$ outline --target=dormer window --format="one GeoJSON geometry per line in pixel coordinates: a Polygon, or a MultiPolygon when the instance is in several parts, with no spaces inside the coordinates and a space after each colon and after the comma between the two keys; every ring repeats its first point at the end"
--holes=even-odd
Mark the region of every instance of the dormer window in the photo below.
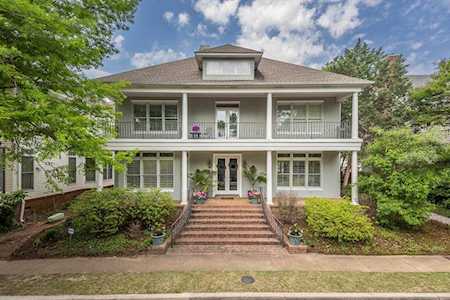
{"type": "Polygon", "coordinates": [[[206,80],[254,80],[254,61],[249,59],[203,59],[203,79],[206,80]]]}

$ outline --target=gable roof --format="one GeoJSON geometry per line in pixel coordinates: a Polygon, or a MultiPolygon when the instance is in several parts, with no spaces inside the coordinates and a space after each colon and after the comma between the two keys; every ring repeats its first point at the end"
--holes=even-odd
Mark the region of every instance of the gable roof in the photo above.
{"type": "MultiPolygon", "coordinates": [[[[188,58],[166,63],[128,71],[99,78],[97,79],[104,82],[128,81],[135,87],[166,86],[164,87],[175,86],[179,87],[220,86],[261,87],[268,87],[272,86],[281,87],[312,86],[339,86],[364,87],[372,83],[370,81],[329,72],[314,69],[299,65],[266,58],[262,57],[258,67],[255,71],[255,76],[254,80],[202,80],[202,72],[199,68],[195,57],[188,58]]],[[[211,48],[207,48],[206,51],[220,51],[214,53],[225,53],[222,51],[252,51],[251,54],[262,53],[254,50],[226,44],[222,46],[211,48]]]]}
{"type": "Polygon", "coordinates": [[[225,45],[214,47],[209,47],[203,48],[197,51],[194,52],[197,53],[240,53],[245,54],[243,53],[257,54],[261,53],[262,55],[262,51],[258,51],[253,49],[246,48],[229,44],[225,44],[225,45]]]}

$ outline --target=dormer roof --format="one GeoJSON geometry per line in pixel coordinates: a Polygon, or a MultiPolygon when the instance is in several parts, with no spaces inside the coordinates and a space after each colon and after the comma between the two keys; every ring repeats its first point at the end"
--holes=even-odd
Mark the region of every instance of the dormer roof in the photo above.
{"type": "Polygon", "coordinates": [[[203,58],[217,58],[221,59],[225,58],[234,59],[253,59],[255,63],[255,68],[256,70],[262,58],[263,52],[230,44],[226,44],[224,45],[215,47],[211,47],[203,46],[198,50],[194,52],[197,63],[200,70],[202,69],[203,65],[203,58]]]}

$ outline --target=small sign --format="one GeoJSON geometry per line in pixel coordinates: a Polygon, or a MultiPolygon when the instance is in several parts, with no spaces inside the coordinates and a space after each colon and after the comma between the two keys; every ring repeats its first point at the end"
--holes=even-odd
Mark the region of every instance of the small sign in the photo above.
{"type": "Polygon", "coordinates": [[[67,231],[69,235],[73,235],[75,231],[74,228],[70,228],[70,226],[67,230],[67,231]]]}

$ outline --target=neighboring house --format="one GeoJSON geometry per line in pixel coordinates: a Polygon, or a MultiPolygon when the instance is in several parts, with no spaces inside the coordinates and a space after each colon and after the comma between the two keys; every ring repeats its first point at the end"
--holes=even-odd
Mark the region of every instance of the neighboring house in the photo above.
{"type": "Polygon", "coordinates": [[[213,194],[245,196],[250,187],[242,174],[243,164],[255,165],[259,171],[267,174],[267,183],[264,187],[268,203],[272,203],[273,197],[281,193],[293,193],[299,197],[314,196],[333,198],[340,197],[340,151],[352,151],[353,179],[352,199],[354,203],[358,203],[357,186],[357,153],[360,149],[362,140],[358,136],[358,93],[371,82],[365,80],[313,69],[264,57],[262,52],[231,45],[224,45],[219,47],[199,49],[194,57],[112,75],[98,79],[104,82],[129,81],[132,85],[124,90],[127,97],[125,102],[116,108],[124,115],[117,123],[118,136],[107,145],[113,151],[139,149],[139,153],[124,174],[115,173],[115,186],[142,189],[157,187],[170,192],[184,204],[188,198],[189,175],[197,169],[213,168],[214,172],[213,194]],[[341,103],[350,96],[353,106],[352,123],[341,122],[341,103]]]}
{"type": "Polygon", "coordinates": [[[408,79],[411,81],[413,88],[421,88],[425,86],[431,81],[432,77],[432,75],[407,75],[408,79]]]}

